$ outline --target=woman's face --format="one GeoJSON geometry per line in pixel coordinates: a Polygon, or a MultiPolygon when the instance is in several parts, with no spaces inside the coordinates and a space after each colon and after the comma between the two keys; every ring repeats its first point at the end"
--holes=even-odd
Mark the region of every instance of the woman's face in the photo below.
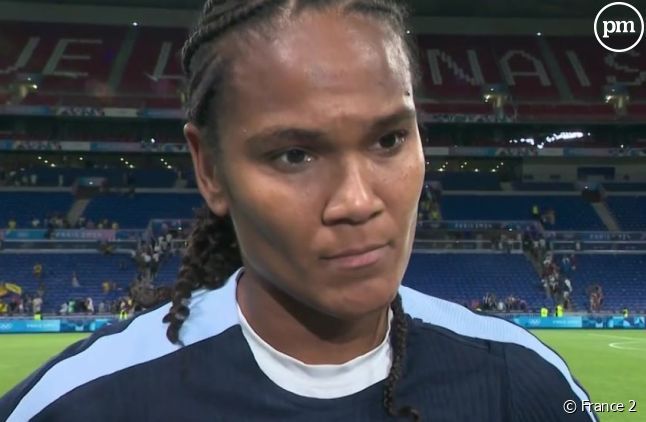
{"type": "Polygon", "coordinates": [[[212,210],[220,214],[228,212],[233,220],[248,277],[257,279],[305,305],[330,316],[345,319],[356,318],[388,305],[395,295],[409,260],[415,229],[417,205],[424,177],[424,159],[416,121],[409,67],[402,44],[385,25],[365,17],[341,15],[338,11],[317,11],[303,13],[272,32],[272,38],[250,35],[225,47],[237,50],[223,95],[224,100],[218,116],[220,155],[212,185],[199,184],[212,210]]]}

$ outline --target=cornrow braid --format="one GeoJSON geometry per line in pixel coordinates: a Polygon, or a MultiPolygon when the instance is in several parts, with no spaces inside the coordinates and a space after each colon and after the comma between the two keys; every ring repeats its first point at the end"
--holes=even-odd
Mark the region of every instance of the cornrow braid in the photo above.
{"type": "MultiPolygon", "coordinates": [[[[219,96],[226,81],[226,74],[233,57],[225,57],[219,50],[219,41],[234,32],[238,35],[254,21],[260,25],[269,23],[272,17],[282,11],[296,14],[307,8],[318,9],[339,5],[347,12],[365,15],[387,23],[404,44],[408,56],[413,85],[419,81],[418,56],[410,39],[406,37],[405,24],[408,12],[400,0],[206,0],[200,20],[182,49],[182,65],[186,78],[186,114],[189,121],[201,129],[206,129],[209,136],[205,137],[206,146],[217,152],[219,142],[215,109],[220,105],[219,96]]],[[[181,326],[190,315],[189,304],[192,291],[203,287],[213,289],[221,287],[229,275],[242,265],[231,219],[215,217],[206,207],[199,214],[172,295],[172,306],[164,321],[169,323],[167,336],[171,342],[181,344],[179,333],[181,326]]],[[[402,377],[406,358],[407,318],[402,307],[401,299],[398,295],[391,305],[394,317],[390,340],[393,347],[393,362],[384,385],[383,405],[390,416],[415,420],[420,420],[419,412],[407,405],[398,410],[395,405],[396,384],[402,377]]]]}
{"type": "MultiPolygon", "coordinates": [[[[196,28],[182,48],[182,68],[187,78],[186,99],[187,119],[202,127],[207,125],[209,106],[215,100],[217,89],[222,84],[226,70],[226,60],[211,49],[205,48],[215,41],[222,38],[230,31],[261,17],[266,13],[273,12],[279,4],[283,3],[287,0],[230,0],[222,3],[227,3],[220,8],[215,7],[215,2],[206,3],[205,11],[196,28]]],[[[213,133],[217,132],[216,128],[212,128],[213,133]]]]}
{"type": "Polygon", "coordinates": [[[212,11],[214,7],[217,7],[226,8],[228,3],[230,5],[233,3],[239,3],[239,1],[235,0],[236,1],[228,0],[207,0],[203,6],[201,17],[205,17],[209,15],[212,11]]]}
{"type": "Polygon", "coordinates": [[[414,421],[419,421],[419,412],[409,406],[405,406],[398,410],[395,408],[395,388],[397,383],[403,374],[407,348],[408,321],[403,309],[401,296],[398,294],[391,304],[391,308],[393,311],[393,320],[391,328],[391,342],[393,349],[393,358],[391,367],[387,378],[386,378],[383,395],[383,404],[389,415],[394,417],[410,419],[414,421]]]}
{"type": "Polygon", "coordinates": [[[179,331],[183,323],[188,317],[190,313],[189,306],[192,291],[202,288],[213,289],[220,288],[231,274],[242,265],[236,238],[232,223],[229,217],[222,218],[218,217],[205,206],[196,212],[197,219],[189,239],[188,244],[179,272],[178,279],[171,294],[172,306],[163,321],[169,324],[167,331],[167,337],[173,344],[182,344],[179,338],[179,331]]]}
{"type": "MultiPolygon", "coordinates": [[[[291,12],[297,13],[306,8],[323,8],[341,4],[345,11],[371,16],[387,21],[402,40],[408,57],[413,84],[416,88],[419,82],[418,55],[412,38],[406,36],[405,23],[409,11],[402,2],[395,0],[226,0],[210,0],[205,3],[203,13],[196,27],[182,48],[182,67],[186,77],[186,113],[188,120],[202,127],[214,125],[213,119],[208,119],[210,105],[217,102],[217,94],[225,78],[227,58],[222,57],[211,44],[223,38],[231,31],[238,30],[264,18],[264,22],[289,6],[291,12]]],[[[217,129],[211,126],[211,133],[216,137],[217,129]]]]}
{"type": "Polygon", "coordinates": [[[206,3],[202,17],[198,23],[197,28],[189,38],[183,47],[182,52],[182,66],[184,71],[188,76],[191,72],[191,62],[194,55],[202,46],[223,35],[229,29],[250,19],[254,14],[259,12],[262,8],[270,6],[274,4],[282,3],[286,0],[231,0],[222,2],[212,1],[206,3]],[[217,13],[213,13],[215,3],[225,4],[224,9],[217,13]]]}

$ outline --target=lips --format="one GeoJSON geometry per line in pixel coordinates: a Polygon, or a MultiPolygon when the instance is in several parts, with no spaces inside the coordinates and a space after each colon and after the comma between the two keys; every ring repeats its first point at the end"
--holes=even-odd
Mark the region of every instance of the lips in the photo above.
{"type": "Polygon", "coordinates": [[[337,253],[333,255],[324,257],[324,259],[335,259],[354,256],[362,255],[375,250],[381,248],[385,246],[385,244],[377,244],[375,245],[349,248],[337,253]]]}
{"type": "Polygon", "coordinates": [[[387,245],[381,244],[383,245],[368,246],[356,248],[350,248],[324,259],[333,269],[340,270],[350,270],[368,267],[376,264],[384,258],[387,252],[387,245]]]}

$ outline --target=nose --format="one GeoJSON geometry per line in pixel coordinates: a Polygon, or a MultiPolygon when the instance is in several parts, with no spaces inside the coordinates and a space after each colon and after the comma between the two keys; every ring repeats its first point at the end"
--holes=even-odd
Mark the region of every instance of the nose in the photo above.
{"type": "Polygon", "coordinates": [[[379,184],[379,177],[371,167],[370,163],[366,163],[360,158],[347,160],[338,168],[336,176],[332,177],[333,183],[331,188],[332,194],[323,211],[323,221],[324,225],[345,224],[358,225],[366,222],[383,212],[385,204],[375,191],[375,187],[379,184]]]}

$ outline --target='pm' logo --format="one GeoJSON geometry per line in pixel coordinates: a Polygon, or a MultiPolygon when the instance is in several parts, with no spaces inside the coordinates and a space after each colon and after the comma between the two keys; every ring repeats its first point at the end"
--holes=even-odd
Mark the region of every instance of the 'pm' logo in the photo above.
{"type": "Polygon", "coordinates": [[[594,27],[595,35],[599,43],[605,48],[610,51],[619,53],[629,51],[639,44],[643,37],[644,33],[644,21],[642,16],[638,9],[628,3],[622,2],[613,2],[602,8],[597,15],[594,22],[594,27]]]}

